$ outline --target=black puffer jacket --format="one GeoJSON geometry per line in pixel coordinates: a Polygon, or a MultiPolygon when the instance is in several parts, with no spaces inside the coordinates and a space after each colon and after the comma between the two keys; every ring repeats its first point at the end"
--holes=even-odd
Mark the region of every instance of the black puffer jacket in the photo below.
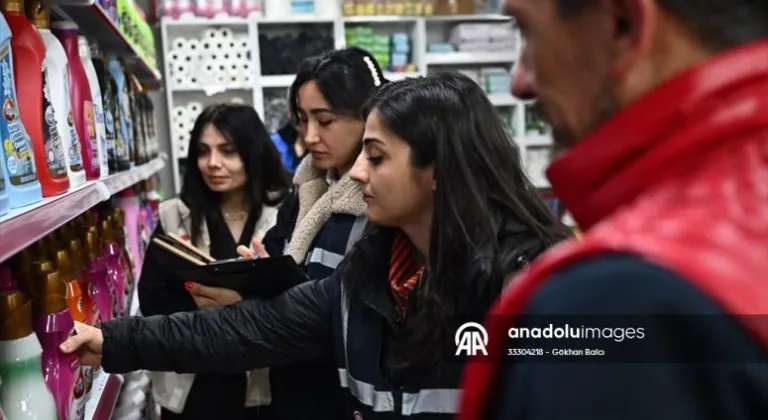
{"type": "MultiPolygon", "coordinates": [[[[104,324],[103,368],[108,372],[119,373],[142,369],[184,373],[241,372],[256,368],[276,366],[331,355],[336,357],[341,385],[346,391],[347,418],[388,419],[404,416],[428,419],[450,419],[457,408],[461,365],[456,363],[441,375],[420,375],[416,378],[394,380],[389,373],[387,349],[391,340],[401,332],[395,319],[395,311],[387,281],[387,272],[390,242],[378,245],[382,258],[355,275],[367,280],[364,287],[350,286],[344,271],[348,266],[345,261],[330,278],[301,284],[270,301],[245,300],[231,306],[165,316],[121,319],[104,324]]],[[[533,240],[523,245],[513,255],[511,273],[548,247],[542,240],[533,240]]],[[[480,321],[487,307],[476,309],[474,316],[459,321],[480,321]]],[[[501,291],[501,281],[497,290],[490,291],[483,301],[490,304],[501,291]]],[[[356,258],[354,251],[347,258],[356,258]]]]}

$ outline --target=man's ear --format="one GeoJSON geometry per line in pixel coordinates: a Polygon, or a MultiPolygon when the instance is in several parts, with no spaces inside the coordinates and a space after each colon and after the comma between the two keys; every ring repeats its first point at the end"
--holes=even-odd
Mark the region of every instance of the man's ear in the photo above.
{"type": "Polygon", "coordinates": [[[613,32],[616,58],[613,70],[615,75],[622,75],[630,68],[643,56],[648,54],[652,46],[657,22],[658,7],[654,0],[603,0],[608,2],[615,23],[613,32]]]}

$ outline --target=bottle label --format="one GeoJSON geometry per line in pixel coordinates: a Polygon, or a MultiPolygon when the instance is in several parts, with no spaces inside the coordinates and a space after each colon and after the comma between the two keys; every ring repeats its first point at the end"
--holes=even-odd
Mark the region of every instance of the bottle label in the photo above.
{"type": "Polygon", "coordinates": [[[46,163],[49,174],[53,177],[66,176],[66,165],[62,141],[59,134],[57,120],[53,106],[51,102],[50,83],[48,72],[44,65],[42,76],[43,78],[43,129],[46,159],[46,163]]]}
{"type": "Polygon", "coordinates": [[[113,117],[115,120],[116,128],[115,137],[115,150],[116,158],[120,161],[128,160],[128,151],[126,133],[126,128],[123,119],[121,107],[119,105],[119,101],[118,99],[114,105],[115,114],[114,112],[113,117]]]}
{"type": "Polygon", "coordinates": [[[65,100],[67,117],[67,123],[70,137],[70,141],[67,153],[69,157],[70,170],[74,172],[81,171],[83,168],[81,150],[80,140],[75,127],[73,114],[72,114],[69,89],[68,75],[65,71],[63,84],[65,91],[65,100]]]}
{"type": "Polygon", "coordinates": [[[105,122],[104,113],[102,107],[98,103],[94,102],[93,104],[94,108],[96,127],[98,137],[99,151],[98,155],[103,158],[106,158],[107,148],[107,143],[106,134],[105,130],[101,130],[98,128],[103,128],[105,122]]]}
{"type": "Polygon", "coordinates": [[[9,41],[0,48],[0,72],[2,76],[3,99],[2,110],[6,124],[0,124],[2,135],[6,169],[8,173],[8,179],[11,184],[20,186],[37,180],[37,176],[32,153],[31,142],[22,124],[17,108],[12,76],[12,65],[9,41]]]}
{"type": "Polygon", "coordinates": [[[104,107],[104,119],[106,139],[106,144],[108,156],[109,160],[114,160],[116,158],[115,135],[114,118],[111,109],[112,106],[110,98],[105,98],[104,107]]]}
{"type": "Polygon", "coordinates": [[[97,169],[100,167],[99,156],[99,140],[96,131],[94,106],[92,102],[89,101],[85,101],[84,106],[84,115],[86,126],[86,131],[87,141],[89,141],[91,145],[91,154],[90,158],[92,167],[97,169]]]}
{"type": "Polygon", "coordinates": [[[85,404],[85,393],[86,391],[84,374],[76,355],[72,355],[70,366],[76,379],[72,387],[71,397],[69,411],[69,420],[84,420],[85,404]]]}

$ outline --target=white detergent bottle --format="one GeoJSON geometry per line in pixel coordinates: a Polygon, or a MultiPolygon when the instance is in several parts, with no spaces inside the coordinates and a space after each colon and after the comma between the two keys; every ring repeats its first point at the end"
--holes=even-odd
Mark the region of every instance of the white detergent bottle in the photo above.
{"type": "Polygon", "coordinates": [[[14,420],[36,420],[57,418],[56,406],[52,395],[45,382],[42,371],[42,347],[32,328],[32,303],[18,290],[2,290],[0,294],[0,341],[0,373],[4,382],[0,392],[0,402],[8,418],[14,420]]]}
{"type": "Polygon", "coordinates": [[[108,150],[103,103],[102,98],[98,75],[93,64],[88,40],[83,36],[79,36],[78,40],[79,54],[89,83],[94,110],[96,130],[99,148],[99,157],[101,177],[109,176],[108,155],[108,150]]]}
{"type": "Polygon", "coordinates": [[[86,176],[81,159],[80,145],[71,115],[70,102],[68,87],[69,82],[68,73],[68,59],[65,51],[59,40],[50,30],[50,9],[46,5],[35,18],[34,23],[46,46],[46,53],[45,60],[47,64],[48,75],[51,82],[48,87],[50,94],[56,123],[65,153],[65,161],[71,188],[76,188],[86,182],[86,176]]]}

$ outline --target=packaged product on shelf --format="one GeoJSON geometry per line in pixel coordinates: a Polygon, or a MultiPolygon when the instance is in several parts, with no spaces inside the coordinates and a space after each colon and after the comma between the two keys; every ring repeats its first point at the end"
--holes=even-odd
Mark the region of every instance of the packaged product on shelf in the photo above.
{"type": "Polygon", "coordinates": [[[51,261],[35,261],[33,265],[33,282],[30,287],[34,313],[34,327],[43,349],[42,363],[45,381],[55,400],[59,419],[70,420],[82,420],[84,413],[84,400],[85,386],[81,368],[76,355],[62,353],[59,349],[59,345],[68,338],[74,329],[74,323],[66,299],[66,286],[51,261]]]}
{"type": "Polygon", "coordinates": [[[91,60],[91,54],[89,42],[83,35],[78,37],[79,54],[88,82],[92,100],[97,140],[99,147],[98,153],[101,176],[103,177],[109,174],[107,143],[102,96],[98,75],[91,60]]]}
{"type": "Polygon", "coordinates": [[[130,119],[130,104],[127,89],[127,81],[121,64],[116,57],[109,57],[107,61],[107,67],[110,79],[111,89],[114,96],[114,105],[113,116],[115,120],[116,130],[115,144],[118,167],[122,170],[128,169],[133,165],[131,152],[133,148],[132,144],[132,127],[130,119]]]}
{"type": "Polygon", "coordinates": [[[26,17],[23,10],[17,12],[16,8],[23,7],[23,3],[8,2],[4,13],[13,34],[11,43],[15,58],[14,68],[19,110],[22,122],[31,139],[39,181],[41,183],[43,196],[52,196],[66,192],[70,185],[61,138],[55,118],[50,89],[51,82],[48,74],[45,43],[35,26],[46,27],[49,22],[44,15],[35,14],[28,16],[35,22],[34,26],[26,17]],[[41,72],[29,71],[36,68],[41,72]]]}
{"type": "MultiPolygon", "coordinates": [[[[6,191],[9,197],[11,209],[30,205],[42,199],[42,189],[38,179],[36,166],[34,161],[32,143],[20,118],[17,103],[17,96],[13,69],[14,65],[11,43],[11,29],[4,17],[0,15],[0,76],[2,80],[3,91],[2,104],[3,118],[0,118],[0,138],[4,139],[0,151],[3,161],[3,169],[7,175],[6,191]]],[[[9,7],[18,8],[18,4],[12,3],[9,7]]]]}
{"type": "Polygon", "coordinates": [[[89,83],[80,57],[78,41],[78,27],[75,23],[67,21],[59,21],[52,24],[52,32],[59,39],[67,54],[69,65],[69,87],[72,112],[77,135],[80,141],[82,160],[87,179],[97,179],[101,176],[99,142],[96,126],[94,107],[89,83]]]}
{"type": "Polygon", "coordinates": [[[138,164],[142,164],[146,162],[146,154],[144,140],[141,136],[140,125],[140,119],[138,118],[137,103],[136,97],[138,93],[136,87],[138,84],[132,74],[126,72],[125,75],[128,101],[129,105],[129,118],[131,122],[132,136],[132,140],[131,144],[133,147],[132,154],[134,163],[138,164]]]}
{"type": "Polygon", "coordinates": [[[39,0],[25,2],[27,9],[27,13],[31,18],[44,42],[46,51],[45,66],[47,73],[47,94],[52,108],[45,111],[45,117],[48,122],[52,137],[57,136],[60,140],[63,151],[64,161],[71,188],[78,187],[86,181],[86,175],[82,163],[80,144],[72,119],[69,93],[68,66],[68,59],[63,47],[60,42],[50,30],[50,8],[41,6],[39,0]],[[55,120],[55,125],[51,123],[55,120]]]}
{"type": "MultiPolygon", "coordinates": [[[[0,159],[0,217],[8,213],[10,209],[10,199],[7,192],[6,188],[7,180],[7,175],[4,169],[4,164],[3,159],[0,159]]],[[[2,152],[0,152],[0,156],[2,156],[2,152]]]]}
{"type": "Polygon", "coordinates": [[[107,273],[105,264],[101,254],[101,248],[96,227],[91,225],[85,235],[86,264],[89,276],[89,293],[90,297],[98,311],[98,319],[97,323],[109,321],[112,319],[113,302],[107,278],[107,273]]]}
{"type": "Polygon", "coordinates": [[[110,173],[117,173],[120,169],[118,166],[115,141],[116,131],[115,121],[113,113],[114,107],[114,95],[109,80],[109,76],[106,67],[106,63],[96,44],[91,44],[91,54],[93,66],[96,72],[100,89],[102,94],[102,101],[104,117],[104,123],[106,139],[107,158],[108,166],[110,173]]]}
{"type": "MultiPolygon", "coordinates": [[[[46,384],[42,370],[42,348],[39,340],[33,330],[32,315],[32,304],[26,296],[18,290],[1,290],[0,296],[0,375],[4,382],[0,390],[0,404],[9,419],[20,420],[57,419],[56,403],[46,384]]],[[[11,276],[7,268],[1,268],[0,276],[11,276]]]]}
{"type": "Polygon", "coordinates": [[[106,278],[112,294],[113,302],[113,319],[122,316],[126,305],[125,296],[126,273],[125,275],[124,266],[121,260],[122,253],[115,237],[112,216],[107,214],[100,222],[100,234],[102,242],[102,257],[104,261],[106,272],[106,278]]]}
{"type": "Polygon", "coordinates": [[[135,285],[135,275],[133,257],[129,249],[127,240],[128,234],[128,230],[125,224],[125,217],[124,213],[120,207],[116,206],[112,209],[113,225],[115,236],[120,252],[119,261],[125,275],[125,286],[123,291],[125,306],[121,315],[129,315],[131,307],[133,293],[135,285]]]}

